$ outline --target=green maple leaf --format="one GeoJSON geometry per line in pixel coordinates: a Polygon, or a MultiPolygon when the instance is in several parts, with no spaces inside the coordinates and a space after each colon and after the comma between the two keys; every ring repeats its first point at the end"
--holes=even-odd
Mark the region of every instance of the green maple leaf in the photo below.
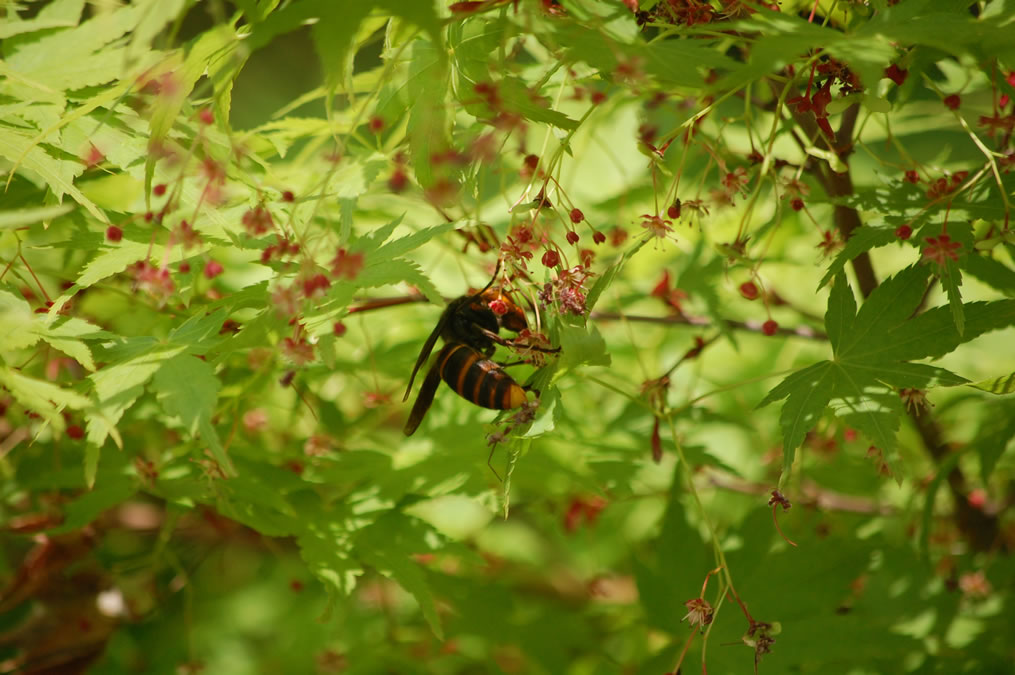
{"type": "Polygon", "coordinates": [[[896,447],[896,436],[904,409],[897,391],[904,388],[923,389],[964,384],[967,380],[943,368],[912,361],[943,356],[961,344],[986,332],[1015,324],[1015,300],[963,303],[964,326],[961,333],[956,325],[953,307],[942,306],[914,315],[926,292],[930,270],[927,265],[913,265],[882,283],[858,310],[855,298],[843,272],[837,274],[830,293],[825,318],[825,325],[833,353],[832,357],[792,373],[769,393],[758,407],[786,399],[780,417],[784,446],[784,472],[790,470],[796,450],[827,408],[831,407],[839,418],[865,435],[881,452],[890,469],[896,447]]]}

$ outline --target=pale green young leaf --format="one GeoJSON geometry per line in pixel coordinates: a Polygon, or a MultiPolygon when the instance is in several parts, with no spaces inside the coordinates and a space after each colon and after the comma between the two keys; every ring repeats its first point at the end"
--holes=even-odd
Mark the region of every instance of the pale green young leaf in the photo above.
{"type": "Polygon", "coordinates": [[[1005,395],[1015,393],[1015,373],[1011,373],[969,384],[969,386],[983,391],[997,395],[1005,395]]]}
{"type": "Polygon", "coordinates": [[[352,73],[352,58],[354,54],[351,48],[361,24],[370,11],[370,5],[366,3],[335,3],[321,6],[319,20],[311,28],[311,34],[325,77],[325,82],[329,90],[334,90],[342,86],[347,86],[352,73]]]}
{"type": "Polygon", "coordinates": [[[443,100],[447,97],[449,81],[445,67],[446,59],[444,54],[435,49],[429,41],[420,39],[413,42],[410,54],[408,92],[412,105],[410,109],[407,130],[409,136],[410,156],[414,173],[419,184],[424,188],[430,188],[436,181],[432,157],[453,147],[449,137],[449,127],[446,110],[443,105],[434,105],[435,100],[443,100]]]}
{"type": "Polygon", "coordinates": [[[64,430],[65,424],[61,411],[65,408],[79,410],[87,407],[91,404],[88,398],[70,389],[63,388],[49,382],[29,377],[12,368],[0,367],[0,385],[7,389],[16,401],[29,410],[38,414],[57,429],[64,430]]]}
{"type": "Polygon", "coordinates": [[[72,183],[84,169],[84,163],[54,158],[27,137],[8,128],[0,127],[0,156],[7,158],[11,162],[32,172],[44,181],[58,199],[65,195],[69,195],[101,222],[107,222],[106,215],[90,200],[72,183]]]}
{"type": "Polygon", "coordinates": [[[6,290],[0,289],[0,351],[23,349],[31,346],[38,341],[38,336],[34,331],[36,318],[28,302],[22,298],[6,290]]]}
{"type": "Polygon", "coordinates": [[[562,322],[558,330],[561,350],[556,373],[562,374],[581,365],[587,365],[610,366],[611,358],[606,347],[605,341],[594,324],[590,324],[586,327],[570,325],[562,322]]]}
{"type": "Polygon", "coordinates": [[[441,22],[436,10],[436,3],[432,0],[419,0],[415,2],[405,2],[401,0],[376,0],[375,4],[385,9],[393,15],[405,20],[426,32],[434,43],[440,45],[442,40],[441,22]]]}
{"type": "Polygon", "coordinates": [[[161,34],[167,24],[171,24],[179,15],[187,0],[144,0],[135,4],[143,5],[144,11],[131,35],[128,52],[132,55],[136,55],[151,47],[151,42],[161,34]]]}
{"type": "Polygon", "coordinates": [[[90,443],[97,446],[103,445],[109,435],[114,434],[115,426],[127,409],[131,407],[144,390],[144,386],[166,361],[184,352],[187,347],[175,345],[153,345],[145,343],[140,352],[122,361],[106,366],[89,376],[92,381],[95,395],[98,402],[96,408],[85,413],[88,424],[87,438],[90,443]]]}
{"type": "Polygon", "coordinates": [[[0,211],[0,230],[7,229],[15,229],[41,222],[48,221],[70,212],[75,208],[72,204],[64,204],[60,205],[47,206],[15,210],[0,211]]]}
{"type": "Polygon", "coordinates": [[[151,7],[163,0],[143,0],[143,1],[98,14],[81,24],[69,29],[55,31],[40,38],[17,46],[7,59],[8,65],[28,79],[56,90],[77,88],[105,83],[122,77],[128,62],[126,49],[107,46],[133,29],[151,7]]]}
{"type": "Polygon", "coordinates": [[[372,264],[388,259],[403,255],[419,248],[424,244],[436,237],[440,237],[453,230],[458,223],[452,222],[448,223],[442,223],[435,226],[422,228],[418,231],[391,241],[383,245],[370,255],[370,260],[372,264]]]}
{"type": "Polygon", "coordinates": [[[0,24],[0,40],[17,35],[55,28],[62,28],[76,26],[79,20],[86,0],[54,0],[40,9],[38,13],[32,19],[21,19],[17,14],[14,7],[9,8],[6,20],[0,24]]]}
{"type": "Polygon", "coordinates": [[[156,394],[158,400],[168,415],[179,418],[185,430],[191,435],[197,435],[202,420],[209,420],[213,413],[221,384],[210,365],[193,355],[186,353],[181,353],[160,364],[154,375],[152,389],[156,394]]]}
{"type": "MultiPolygon", "coordinates": [[[[98,254],[84,267],[76,282],[78,288],[87,288],[108,277],[123,272],[129,266],[147,257],[150,249],[148,244],[125,239],[116,245],[102,248],[98,254]]],[[[151,249],[153,259],[160,259],[162,246],[156,246],[151,249]]]]}
{"type": "Polygon", "coordinates": [[[356,278],[356,283],[363,288],[380,287],[404,282],[414,286],[431,302],[440,305],[444,304],[444,298],[430,279],[415,262],[402,258],[396,258],[377,264],[367,264],[356,278]]]}
{"type": "Polygon", "coordinates": [[[180,353],[161,364],[153,379],[152,389],[167,415],[178,418],[189,436],[199,437],[209,446],[213,456],[227,475],[235,475],[235,470],[219,439],[211,421],[218,399],[218,393],[221,386],[212,366],[198,357],[188,353],[180,353]]]}
{"type": "Polygon", "coordinates": [[[56,350],[60,351],[74,359],[88,371],[94,372],[96,368],[91,351],[87,345],[80,340],[56,337],[43,334],[42,336],[43,340],[56,350]]]}
{"type": "MultiPolygon", "coordinates": [[[[156,148],[164,142],[177,120],[184,104],[197,82],[211,65],[217,63],[222,59],[230,59],[238,46],[239,42],[235,29],[228,25],[223,24],[202,33],[187,52],[181,67],[172,72],[173,86],[168,89],[169,94],[160,96],[158,104],[153,109],[150,121],[149,148],[156,148]]],[[[145,165],[145,192],[149,193],[159,152],[151,152],[145,165]]]]}

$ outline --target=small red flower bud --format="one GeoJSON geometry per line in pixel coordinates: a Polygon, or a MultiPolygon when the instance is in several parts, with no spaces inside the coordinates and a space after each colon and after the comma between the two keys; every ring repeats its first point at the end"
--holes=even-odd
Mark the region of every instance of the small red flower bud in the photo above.
{"type": "Polygon", "coordinates": [[[347,331],[346,325],[342,321],[338,321],[333,324],[333,332],[336,337],[341,337],[345,335],[347,331]]]}
{"type": "Polygon", "coordinates": [[[946,107],[952,110],[956,110],[960,107],[961,103],[960,97],[956,94],[951,94],[943,99],[943,102],[946,107]]]}
{"type": "Polygon", "coordinates": [[[189,262],[185,261],[180,263],[178,268],[180,272],[185,274],[191,272],[191,266],[189,262]]]}
{"type": "Polygon", "coordinates": [[[107,240],[115,243],[121,241],[123,234],[122,229],[114,225],[112,225],[107,228],[105,235],[107,240]]]}
{"type": "Polygon", "coordinates": [[[903,225],[898,227],[895,231],[895,235],[900,239],[904,240],[908,240],[912,233],[912,228],[908,225],[903,225]]]}
{"type": "Polygon", "coordinates": [[[488,303],[489,308],[495,315],[500,316],[506,315],[510,308],[505,301],[499,298],[496,298],[488,303]]]}
{"type": "Polygon", "coordinates": [[[288,202],[290,203],[295,201],[295,197],[293,192],[289,190],[285,190],[282,195],[283,202],[288,202]]]}
{"type": "Polygon", "coordinates": [[[84,430],[78,425],[69,425],[66,429],[66,433],[71,439],[78,440],[82,439],[84,436],[84,430]]]}
{"type": "Polygon", "coordinates": [[[162,196],[166,193],[167,187],[165,184],[158,184],[153,187],[152,191],[154,196],[162,196]]]}
{"type": "Polygon", "coordinates": [[[899,86],[903,84],[908,75],[908,71],[900,68],[897,64],[893,64],[884,70],[884,76],[890,79],[899,86]]]}
{"type": "Polygon", "coordinates": [[[680,214],[680,209],[674,205],[671,205],[667,210],[667,216],[671,219],[675,220],[679,218],[680,214]]]}
{"type": "Polygon", "coordinates": [[[771,336],[775,334],[778,328],[778,323],[771,318],[762,324],[762,332],[767,336],[771,336]]]}
{"type": "Polygon", "coordinates": [[[593,91],[590,97],[591,103],[594,105],[598,105],[604,102],[607,98],[605,93],[598,91],[593,91]]]}
{"type": "Polygon", "coordinates": [[[569,231],[566,236],[567,241],[573,245],[578,243],[580,237],[578,233],[574,231],[569,231]]]}
{"type": "Polygon", "coordinates": [[[381,132],[384,127],[384,120],[380,116],[376,116],[371,117],[368,125],[371,132],[376,134],[381,132]]]}
{"type": "Polygon", "coordinates": [[[539,157],[534,154],[528,154],[524,159],[524,163],[527,168],[533,171],[537,166],[539,162],[539,157]]]}
{"type": "Polygon", "coordinates": [[[199,119],[203,124],[210,125],[214,123],[214,115],[213,111],[209,108],[205,107],[199,111],[199,119]]]}
{"type": "Polygon", "coordinates": [[[794,198],[790,203],[791,207],[794,211],[799,211],[803,209],[804,203],[802,199],[798,198],[794,198]]]}
{"type": "Polygon", "coordinates": [[[560,262],[559,254],[553,250],[548,250],[542,255],[541,261],[544,266],[552,268],[558,266],[560,262]]]}
{"type": "Polygon", "coordinates": [[[753,300],[757,299],[759,295],[759,291],[756,285],[753,282],[749,281],[739,285],[739,292],[746,300],[753,300]]]}
{"type": "Polygon", "coordinates": [[[919,183],[920,179],[917,170],[909,170],[905,172],[905,180],[910,183],[915,184],[919,183]]]}
{"type": "Polygon", "coordinates": [[[596,245],[601,244],[605,242],[606,236],[602,232],[596,231],[593,235],[593,240],[596,245]]]}
{"type": "Polygon", "coordinates": [[[570,213],[570,219],[572,223],[577,224],[581,222],[585,218],[581,210],[577,208],[573,208],[570,213]]]}
{"type": "Polygon", "coordinates": [[[388,182],[389,189],[394,193],[400,193],[405,190],[407,183],[407,176],[404,170],[399,166],[391,175],[388,182]]]}
{"type": "Polygon", "coordinates": [[[212,279],[223,273],[224,269],[221,263],[211,259],[205,266],[203,271],[204,275],[207,279],[212,279]]]}

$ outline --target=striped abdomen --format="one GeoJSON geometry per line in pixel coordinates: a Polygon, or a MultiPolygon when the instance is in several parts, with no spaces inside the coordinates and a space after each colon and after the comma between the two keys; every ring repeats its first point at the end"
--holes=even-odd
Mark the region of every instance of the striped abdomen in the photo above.
{"type": "Polygon", "coordinates": [[[439,361],[436,365],[442,378],[454,391],[467,400],[481,407],[500,410],[520,407],[526,400],[525,391],[496,363],[483,357],[481,353],[469,346],[461,343],[453,343],[445,346],[439,355],[439,361]]]}

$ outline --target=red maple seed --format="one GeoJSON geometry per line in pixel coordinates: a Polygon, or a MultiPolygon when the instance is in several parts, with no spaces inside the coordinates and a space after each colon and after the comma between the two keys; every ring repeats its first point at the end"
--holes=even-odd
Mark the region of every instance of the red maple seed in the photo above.
{"type": "Polygon", "coordinates": [[[105,235],[107,240],[115,243],[121,241],[123,234],[122,229],[114,225],[112,225],[107,228],[105,235]]]}
{"type": "Polygon", "coordinates": [[[560,262],[559,254],[553,250],[548,250],[542,255],[541,261],[544,266],[552,268],[558,266],[560,262]]]}
{"type": "Polygon", "coordinates": [[[759,290],[755,283],[749,281],[739,285],[739,292],[746,300],[754,300],[758,298],[759,294],[759,290]]]}
{"type": "Polygon", "coordinates": [[[900,239],[904,240],[908,240],[912,234],[912,230],[911,226],[907,225],[903,225],[898,227],[895,231],[895,235],[900,239]]]}
{"type": "Polygon", "coordinates": [[[578,233],[574,231],[569,231],[566,236],[568,242],[573,245],[577,244],[580,238],[578,233]]]}
{"type": "Polygon", "coordinates": [[[577,208],[573,208],[570,213],[570,219],[572,223],[577,224],[584,220],[584,216],[581,210],[577,208]]]}
{"type": "Polygon", "coordinates": [[[771,336],[775,334],[779,326],[777,322],[771,319],[770,319],[762,324],[762,332],[767,336],[771,336]]]}
{"type": "Polygon", "coordinates": [[[218,276],[224,272],[224,268],[221,263],[211,259],[205,266],[203,271],[204,275],[207,279],[212,279],[218,276]]]}
{"type": "Polygon", "coordinates": [[[946,107],[952,110],[956,110],[960,107],[961,103],[960,97],[956,94],[951,94],[943,99],[943,102],[946,107]]]}
{"type": "Polygon", "coordinates": [[[899,86],[903,84],[908,75],[908,71],[900,68],[897,64],[893,64],[884,70],[884,76],[890,79],[899,86]]]}

